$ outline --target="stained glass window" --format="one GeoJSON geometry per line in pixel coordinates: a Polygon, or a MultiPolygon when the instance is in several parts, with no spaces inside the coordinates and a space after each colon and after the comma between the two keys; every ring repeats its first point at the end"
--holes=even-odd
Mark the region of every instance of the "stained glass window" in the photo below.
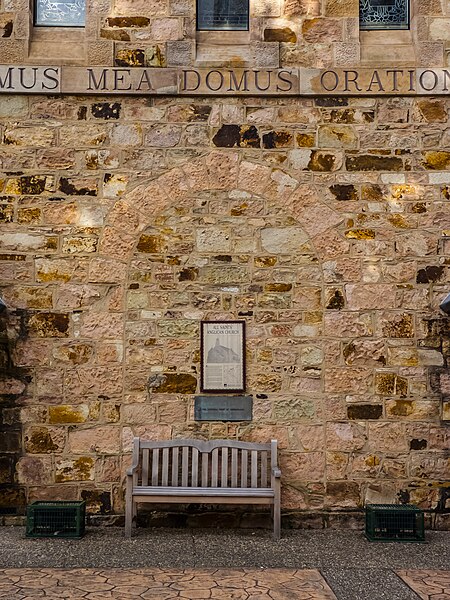
{"type": "Polygon", "coordinates": [[[359,4],[360,18],[360,29],[364,30],[383,29],[409,29],[409,0],[360,0],[359,4]]]}
{"type": "Polygon", "coordinates": [[[197,30],[248,30],[249,22],[249,7],[248,0],[197,0],[197,30]]]}
{"type": "Polygon", "coordinates": [[[85,0],[35,0],[35,25],[40,26],[78,27],[85,26],[85,0]]]}

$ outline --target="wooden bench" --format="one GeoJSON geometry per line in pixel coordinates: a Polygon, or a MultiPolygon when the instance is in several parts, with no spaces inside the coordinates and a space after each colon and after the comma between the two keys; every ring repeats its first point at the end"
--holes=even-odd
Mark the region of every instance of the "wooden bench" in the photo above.
{"type": "Polygon", "coordinates": [[[127,471],[126,494],[125,537],[131,537],[132,524],[136,518],[138,503],[257,504],[271,505],[275,540],[280,538],[280,481],[281,473],[277,463],[277,441],[273,440],[267,444],[261,444],[228,440],[199,441],[195,440],[146,441],[135,437],[133,446],[132,467],[127,471]]]}

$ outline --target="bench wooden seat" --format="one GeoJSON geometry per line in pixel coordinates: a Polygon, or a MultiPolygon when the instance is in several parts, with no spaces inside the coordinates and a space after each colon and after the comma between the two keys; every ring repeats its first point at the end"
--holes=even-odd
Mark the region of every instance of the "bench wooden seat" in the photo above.
{"type": "Polygon", "coordinates": [[[132,466],[127,472],[126,494],[125,537],[131,537],[132,525],[136,518],[138,503],[164,503],[239,504],[257,504],[270,505],[272,509],[274,532],[275,539],[280,538],[280,481],[281,473],[277,463],[277,441],[273,440],[268,444],[222,440],[203,441],[196,440],[146,441],[135,437],[133,445],[132,466]]]}

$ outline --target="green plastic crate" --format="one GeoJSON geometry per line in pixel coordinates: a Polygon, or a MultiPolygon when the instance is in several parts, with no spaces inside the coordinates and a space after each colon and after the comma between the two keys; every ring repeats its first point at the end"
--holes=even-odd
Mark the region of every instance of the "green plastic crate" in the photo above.
{"type": "Polygon", "coordinates": [[[371,541],[384,541],[425,542],[424,519],[424,514],[422,510],[413,505],[370,504],[366,506],[366,526],[365,535],[371,541]]]}
{"type": "Polygon", "coordinates": [[[85,534],[85,519],[86,505],[85,501],[36,501],[27,507],[26,537],[38,538],[43,537],[80,538],[85,534]]]}

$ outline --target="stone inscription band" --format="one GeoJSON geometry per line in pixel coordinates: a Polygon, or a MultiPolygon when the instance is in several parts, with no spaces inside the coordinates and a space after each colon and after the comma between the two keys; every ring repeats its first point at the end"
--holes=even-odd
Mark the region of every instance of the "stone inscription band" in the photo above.
{"type": "Polygon", "coordinates": [[[450,89],[450,69],[399,68],[361,69],[250,69],[237,68],[219,69],[172,68],[128,68],[49,66],[16,66],[0,65],[0,93],[79,94],[190,95],[255,95],[296,96],[333,95],[447,95],[450,89]]]}

